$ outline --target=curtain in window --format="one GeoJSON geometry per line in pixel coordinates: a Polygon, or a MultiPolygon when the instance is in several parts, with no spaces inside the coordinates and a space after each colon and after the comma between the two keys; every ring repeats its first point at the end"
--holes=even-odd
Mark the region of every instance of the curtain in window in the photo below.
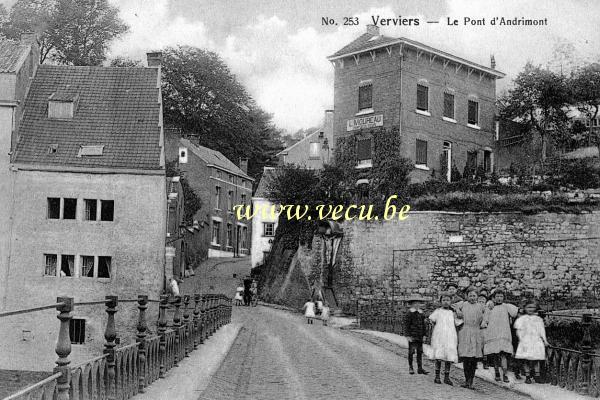
{"type": "Polygon", "coordinates": [[[90,256],[82,256],[82,271],[81,276],[84,277],[93,277],[94,269],[94,257],[90,256]]]}

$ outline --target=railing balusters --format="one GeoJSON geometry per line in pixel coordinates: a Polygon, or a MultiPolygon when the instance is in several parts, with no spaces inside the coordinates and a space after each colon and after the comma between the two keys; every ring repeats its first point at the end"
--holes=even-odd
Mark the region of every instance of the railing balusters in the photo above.
{"type": "Polygon", "coordinates": [[[177,367],[179,362],[180,354],[180,344],[182,339],[180,333],[181,320],[180,313],[180,309],[182,300],[181,296],[175,296],[175,303],[174,301],[175,311],[173,317],[173,328],[175,331],[175,353],[174,366],[177,367]]]}
{"type": "Polygon", "coordinates": [[[58,356],[54,373],[62,373],[57,379],[57,400],[69,400],[69,389],[71,381],[71,371],[69,367],[70,362],[69,357],[71,351],[70,328],[70,322],[72,318],[71,312],[73,309],[74,299],[71,297],[58,297],[57,302],[62,304],[56,307],[59,314],[57,317],[60,321],[59,335],[57,341],[55,351],[58,356]]]}
{"type": "Polygon", "coordinates": [[[139,315],[137,327],[137,334],[136,341],[138,344],[138,391],[143,394],[146,384],[146,372],[147,368],[146,363],[147,359],[146,344],[147,329],[146,312],[148,301],[148,295],[138,295],[138,303],[139,315]]]}
{"type": "Polygon", "coordinates": [[[116,400],[116,382],[115,348],[116,344],[115,314],[117,312],[118,298],[117,296],[106,296],[105,299],[106,312],[108,315],[107,323],[104,336],[106,341],[104,351],[107,356],[107,380],[108,384],[106,389],[107,391],[107,400],[116,400]]]}
{"type": "Polygon", "coordinates": [[[197,349],[199,342],[200,331],[199,320],[199,315],[200,311],[198,308],[201,298],[199,293],[195,293],[194,295],[194,299],[193,322],[193,349],[197,349]]]}
{"type": "Polygon", "coordinates": [[[160,360],[159,375],[160,379],[165,377],[167,361],[167,351],[166,332],[167,322],[166,315],[166,311],[168,304],[169,295],[160,295],[159,312],[159,316],[157,332],[158,332],[160,338],[159,341],[159,356],[160,360]]]}
{"type": "Polygon", "coordinates": [[[183,323],[185,328],[184,341],[184,356],[189,358],[189,352],[191,351],[190,346],[191,331],[190,326],[190,320],[189,305],[190,299],[189,295],[185,295],[183,299],[184,306],[183,313],[183,323]]]}

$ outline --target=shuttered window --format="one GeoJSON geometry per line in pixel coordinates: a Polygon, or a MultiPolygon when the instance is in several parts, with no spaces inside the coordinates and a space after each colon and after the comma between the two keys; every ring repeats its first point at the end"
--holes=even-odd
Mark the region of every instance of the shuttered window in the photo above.
{"type": "Polygon", "coordinates": [[[359,97],[358,101],[359,105],[359,111],[361,110],[368,109],[372,108],[372,85],[373,84],[370,83],[362,85],[359,88],[359,97]]]}
{"type": "Polygon", "coordinates": [[[444,112],[443,116],[447,118],[454,119],[454,95],[450,93],[444,93],[444,112]]]}
{"type": "Polygon", "coordinates": [[[416,164],[421,165],[427,165],[427,141],[417,139],[416,142],[416,164]]]}
{"type": "Polygon", "coordinates": [[[369,161],[372,159],[371,152],[371,139],[362,139],[364,140],[359,140],[357,146],[357,159],[359,162],[363,161],[369,161]]]}
{"type": "Polygon", "coordinates": [[[423,85],[418,84],[417,87],[417,109],[423,111],[428,111],[428,87],[423,85]]]}
{"type": "Polygon", "coordinates": [[[468,124],[473,125],[479,125],[479,106],[478,102],[473,100],[469,100],[468,103],[468,124]]]}

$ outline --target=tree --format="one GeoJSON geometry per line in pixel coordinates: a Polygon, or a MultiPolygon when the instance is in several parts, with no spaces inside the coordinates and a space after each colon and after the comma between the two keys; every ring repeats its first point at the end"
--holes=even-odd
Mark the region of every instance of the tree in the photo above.
{"type": "Polygon", "coordinates": [[[143,67],[143,63],[140,60],[132,59],[125,57],[119,57],[121,56],[111,59],[109,65],[112,67],[143,67]]]}
{"type": "Polygon", "coordinates": [[[549,135],[558,135],[564,132],[564,128],[568,121],[567,108],[571,100],[566,78],[549,70],[527,63],[523,71],[518,74],[514,81],[514,87],[509,90],[507,95],[499,102],[501,108],[500,113],[504,118],[515,119],[527,125],[539,133],[542,142],[541,159],[545,160],[547,153],[547,143],[549,135]]]}
{"type": "Polygon", "coordinates": [[[282,148],[279,131],[271,121],[271,116],[258,107],[246,90],[216,53],[198,48],[183,46],[163,49],[163,99],[165,122],[179,127],[184,134],[197,136],[201,145],[220,151],[234,163],[241,157],[249,158],[249,174],[255,177],[259,176],[263,168],[282,148]]]}
{"type": "Polygon", "coordinates": [[[588,144],[592,142],[598,146],[600,156],[600,136],[594,134],[592,120],[595,120],[598,116],[600,104],[600,64],[594,63],[586,65],[574,72],[573,76],[570,80],[570,86],[573,92],[573,100],[578,110],[590,121],[589,126],[588,144]]]}
{"type": "Polygon", "coordinates": [[[2,31],[7,37],[16,39],[24,32],[36,32],[40,49],[40,63],[45,62],[49,57],[58,63],[74,65],[99,65],[105,60],[107,47],[112,40],[126,32],[129,28],[118,16],[118,9],[110,5],[107,0],[17,0],[9,12],[8,22],[2,25],[2,31]]]}

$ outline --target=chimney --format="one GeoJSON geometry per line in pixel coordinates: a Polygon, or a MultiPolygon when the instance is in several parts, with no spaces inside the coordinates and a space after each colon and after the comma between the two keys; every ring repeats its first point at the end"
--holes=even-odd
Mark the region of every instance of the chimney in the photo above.
{"type": "Polygon", "coordinates": [[[492,69],[495,69],[496,65],[496,63],[494,55],[492,54],[490,58],[490,65],[492,69]]]}
{"type": "Polygon", "coordinates": [[[242,171],[247,174],[248,172],[248,158],[239,158],[239,166],[242,171]]]}
{"type": "Polygon", "coordinates": [[[162,53],[160,52],[151,52],[147,53],[147,61],[148,67],[160,67],[162,63],[162,53]]]}
{"type": "Polygon", "coordinates": [[[370,24],[368,25],[367,26],[367,33],[374,36],[380,36],[379,27],[375,25],[370,24]]]}

